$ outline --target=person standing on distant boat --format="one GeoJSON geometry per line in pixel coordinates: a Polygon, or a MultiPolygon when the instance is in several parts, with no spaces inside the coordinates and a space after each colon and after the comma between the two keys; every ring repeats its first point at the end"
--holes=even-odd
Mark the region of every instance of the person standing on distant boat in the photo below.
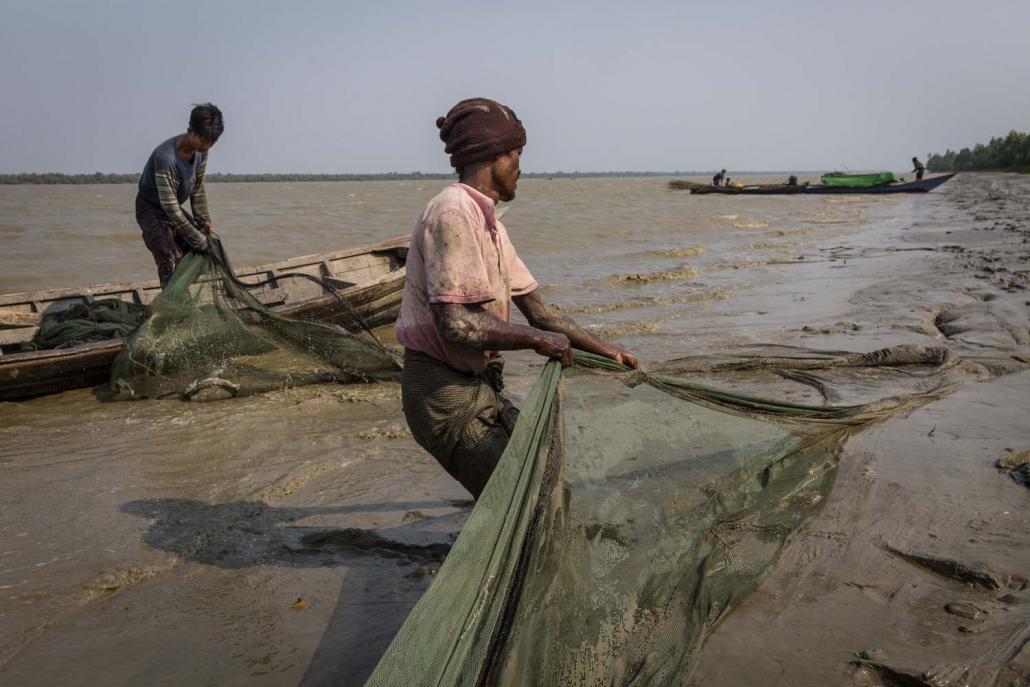
{"type": "Polygon", "coordinates": [[[913,157],[912,162],[914,167],[913,171],[916,175],[916,180],[918,181],[923,179],[925,171],[924,165],[919,161],[917,157],[913,157]]]}
{"type": "Polygon", "coordinates": [[[187,132],[168,139],[156,147],[148,159],[140,179],[135,207],[137,221],[141,229],[145,244],[153,255],[162,288],[166,286],[183,255],[190,250],[207,250],[208,236],[215,235],[208,209],[205,182],[206,165],[208,152],[223,133],[224,125],[222,112],[212,103],[203,103],[192,108],[187,132]],[[193,217],[183,210],[182,205],[189,198],[193,217]]]}
{"type": "Polygon", "coordinates": [[[636,357],[625,348],[594,337],[540,298],[538,284],[517,254],[495,212],[497,202],[513,200],[520,171],[520,157],[527,138],[523,125],[510,108],[493,100],[476,97],[461,101],[435,123],[460,181],[449,185],[428,202],[414,229],[406,262],[406,280],[395,333],[405,352],[401,385],[403,410],[414,439],[476,498],[480,496],[510,439],[519,412],[503,394],[503,360],[497,351],[526,349],[571,366],[573,346],[637,367],[636,357]],[[512,302],[523,314],[530,325],[511,324],[510,315],[512,302]]]}
{"type": "Polygon", "coordinates": [[[713,176],[712,181],[712,185],[717,187],[723,185],[726,178],[727,169],[722,169],[720,172],[713,176]]]}

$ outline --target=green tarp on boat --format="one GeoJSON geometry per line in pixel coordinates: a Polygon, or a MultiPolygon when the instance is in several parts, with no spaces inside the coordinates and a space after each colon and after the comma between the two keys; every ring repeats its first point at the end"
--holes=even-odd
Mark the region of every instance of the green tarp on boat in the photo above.
{"type": "Polygon", "coordinates": [[[887,171],[878,173],[855,174],[833,173],[822,175],[821,180],[823,185],[828,186],[843,187],[864,188],[894,183],[900,180],[892,172],[887,171]]]}

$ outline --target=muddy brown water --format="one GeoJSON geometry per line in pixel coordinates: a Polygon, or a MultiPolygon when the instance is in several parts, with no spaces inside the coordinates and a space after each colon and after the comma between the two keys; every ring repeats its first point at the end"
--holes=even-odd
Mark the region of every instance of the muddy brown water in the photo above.
{"type": "MultiPolygon", "coordinates": [[[[1030,340],[1030,176],[961,175],[934,193],[919,196],[753,197],[694,196],[666,189],[663,178],[524,180],[505,220],[515,244],[549,299],[592,328],[637,350],[646,366],[678,356],[766,344],[863,351],[904,342],[946,346],[980,367],[954,395],[852,439],[823,515],[790,548],[771,578],[710,636],[693,680],[697,684],[901,684],[896,676],[965,667],[981,685],[1025,669],[1030,600],[1022,580],[1030,569],[1030,491],[993,468],[995,459],[1029,448],[1030,340]],[[998,589],[968,584],[925,561],[951,561],[996,577],[998,589]],[[987,611],[974,622],[943,610],[961,602],[987,611]]],[[[366,386],[313,386],[205,405],[174,402],[98,403],[88,389],[0,407],[0,684],[111,684],[360,684],[424,588],[468,513],[467,495],[409,438],[394,384],[366,386]]],[[[0,187],[0,292],[151,278],[155,271],[132,218],[132,186],[0,187]]],[[[237,265],[256,263],[347,247],[408,233],[421,207],[443,181],[211,185],[212,213],[237,265]]],[[[510,354],[508,380],[515,398],[524,397],[540,368],[534,355],[510,354]]]]}

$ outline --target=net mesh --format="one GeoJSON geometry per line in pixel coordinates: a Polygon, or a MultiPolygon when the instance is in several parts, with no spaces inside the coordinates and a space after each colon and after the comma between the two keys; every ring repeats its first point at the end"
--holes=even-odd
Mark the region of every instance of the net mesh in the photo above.
{"type": "MultiPolygon", "coordinates": [[[[366,381],[397,378],[400,368],[397,357],[379,342],[353,307],[341,296],[335,300],[336,307],[318,309],[323,322],[285,315],[265,306],[255,294],[266,282],[245,283],[235,276],[221,243],[213,238],[209,252],[186,254],[169,283],[150,306],[151,315],[132,335],[112,367],[111,387],[122,398],[156,398],[209,399],[257,392],[315,382],[336,381],[366,381]]],[[[336,292],[332,286],[308,274],[276,274],[277,286],[294,279],[289,290],[303,302],[304,288],[313,296],[336,292]]]]}
{"type": "Polygon", "coordinates": [[[793,356],[765,356],[748,364],[738,355],[728,369],[714,359],[680,359],[667,368],[700,369],[710,376],[739,373],[740,369],[819,369],[825,386],[847,392],[858,368],[888,370],[899,392],[866,402],[832,406],[764,398],[671,374],[632,372],[608,359],[577,352],[577,367],[563,375],[556,363],[548,363],[524,406],[507,449],[433,584],[418,602],[366,684],[371,685],[661,685],[686,683],[708,631],[761,583],[794,535],[816,516],[832,486],[842,446],[852,432],[940,396],[952,389],[958,362],[936,350],[884,350],[859,359],[844,352],[794,352],[793,356]]]}

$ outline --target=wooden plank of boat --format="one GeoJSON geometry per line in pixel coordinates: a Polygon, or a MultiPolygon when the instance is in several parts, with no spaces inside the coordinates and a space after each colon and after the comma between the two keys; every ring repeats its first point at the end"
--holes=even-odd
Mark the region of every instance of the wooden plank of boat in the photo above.
{"type": "Polygon", "coordinates": [[[42,316],[38,313],[34,312],[0,311],[0,327],[37,327],[42,316]]]}
{"type": "Polygon", "coordinates": [[[124,340],[119,338],[108,341],[90,343],[69,348],[17,353],[0,357],[0,401],[15,401],[98,384],[106,380],[110,373],[110,366],[124,346],[124,340]]]}
{"type": "MultiPolygon", "coordinates": [[[[382,243],[319,255],[304,256],[272,264],[235,270],[240,279],[253,283],[272,280],[253,292],[263,304],[290,316],[329,322],[343,319],[343,308],[353,307],[371,327],[387,324],[397,318],[403,289],[409,236],[403,236],[382,243]],[[306,280],[290,278],[288,274],[298,272],[318,276],[341,288],[335,295],[306,280]]],[[[125,344],[123,339],[91,343],[64,349],[18,352],[15,344],[32,339],[39,319],[28,326],[0,330],[0,336],[7,334],[7,350],[0,357],[0,401],[19,400],[97,384],[107,379],[111,364],[125,344]]],[[[15,313],[11,320],[28,322],[31,316],[38,318],[47,312],[60,311],[76,303],[88,303],[100,298],[117,298],[138,303],[149,303],[161,289],[156,281],[131,284],[110,284],[74,289],[58,289],[6,295],[0,295],[0,313],[15,313]]]]}
{"type": "Polygon", "coordinates": [[[712,186],[697,188],[691,190],[691,194],[710,194],[714,193],[718,194],[735,195],[785,195],[800,194],[805,192],[806,185],[769,184],[765,185],[753,185],[734,187],[716,187],[712,186]]]}

